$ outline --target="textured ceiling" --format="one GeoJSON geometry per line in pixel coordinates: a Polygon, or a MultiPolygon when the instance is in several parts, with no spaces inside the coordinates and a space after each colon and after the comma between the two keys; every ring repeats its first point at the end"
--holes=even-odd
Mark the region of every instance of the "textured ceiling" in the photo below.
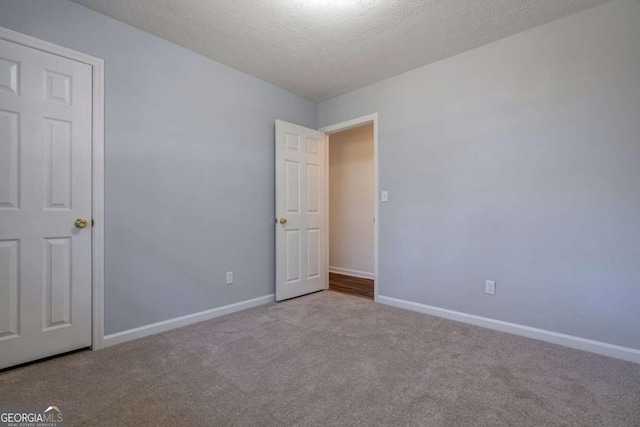
{"type": "Polygon", "coordinates": [[[93,9],[312,100],[322,101],[393,76],[605,2],[604,0],[323,0],[73,0],[93,9]]]}

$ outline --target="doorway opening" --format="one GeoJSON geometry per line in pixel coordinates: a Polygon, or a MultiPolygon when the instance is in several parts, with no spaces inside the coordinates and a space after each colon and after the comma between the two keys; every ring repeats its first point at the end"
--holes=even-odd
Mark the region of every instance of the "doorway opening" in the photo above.
{"type": "MultiPolygon", "coordinates": [[[[333,267],[333,273],[354,278],[365,279],[370,288],[373,279],[373,299],[377,302],[379,293],[378,266],[378,130],[378,119],[376,113],[315,130],[280,120],[275,121],[275,195],[276,213],[274,217],[276,250],[275,269],[276,273],[275,300],[280,301],[329,288],[329,267],[333,267]],[[369,124],[365,129],[370,137],[369,154],[373,150],[372,166],[363,175],[372,187],[368,190],[367,217],[360,219],[362,226],[373,230],[373,242],[370,237],[364,247],[373,248],[373,270],[370,262],[364,267],[329,264],[330,222],[329,140],[339,138],[335,134],[369,124]]],[[[353,288],[355,279],[342,287],[353,288]]]]}
{"type": "Polygon", "coordinates": [[[374,142],[375,126],[373,120],[327,133],[327,211],[328,289],[334,291],[374,300],[375,295],[376,261],[376,211],[375,146],[374,142]]]}

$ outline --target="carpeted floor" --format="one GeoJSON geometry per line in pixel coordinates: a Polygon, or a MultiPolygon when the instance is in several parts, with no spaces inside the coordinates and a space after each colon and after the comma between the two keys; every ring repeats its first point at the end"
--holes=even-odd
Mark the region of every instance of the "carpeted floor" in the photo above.
{"type": "Polygon", "coordinates": [[[333,426],[640,426],[640,365],[625,362],[374,303],[365,299],[327,291],[292,300],[256,308],[95,352],[87,351],[0,373],[0,403],[60,405],[65,414],[65,426],[333,426]]]}

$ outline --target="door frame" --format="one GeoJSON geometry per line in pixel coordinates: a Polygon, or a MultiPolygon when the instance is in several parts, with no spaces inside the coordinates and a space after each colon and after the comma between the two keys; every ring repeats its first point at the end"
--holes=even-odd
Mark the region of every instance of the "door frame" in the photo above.
{"type": "Polygon", "coordinates": [[[379,257],[379,171],[379,165],[378,158],[379,154],[378,145],[378,113],[374,113],[320,128],[319,130],[325,133],[325,184],[326,188],[325,192],[326,226],[326,236],[325,240],[326,248],[326,269],[327,269],[325,289],[329,289],[329,251],[330,245],[329,220],[329,211],[330,207],[329,198],[329,138],[331,134],[360,126],[366,124],[373,123],[374,166],[374,301],[378,303],[379,297],[379,275],[378,271],[379,257]]]}
{"type": "Polygon", "coordinates": [[[91,309],[92,317],[92,350],[98,350],[103,348],[104,329],[104,60],[30,36],[2,27],[0,27],[0,39],[18,44],[89,65],[92,69],[92,218],[93,224],[91,229],[92,235],[92,282],[91,293],[92,305],[91,309]]]}

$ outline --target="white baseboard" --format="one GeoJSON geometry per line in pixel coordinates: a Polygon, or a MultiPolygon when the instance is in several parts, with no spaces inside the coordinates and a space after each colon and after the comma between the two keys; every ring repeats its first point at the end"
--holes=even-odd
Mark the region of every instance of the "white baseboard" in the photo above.
{"type": "Polygon", "coordinates": [[[384,304],[461,322],[522,336],[552,343],[576,349],[633,362],[640,363],[640,350],[582,338],[498,320],[450,310],[379,295],[377,301],[384,304]]]}
{"type": "Polygon", "coordinates": [[[337,267],[333,267],[329,266],[329,272],[332,273],[341,274],[351,276],[368,279],[374,280],[375,278],[374,273],[370,273],[361,271],[348,269],[337,267]]]}
{"type": "Polygon", "coordinates": [[[103,340],[103,348],[108,347],[151,335],[164,332],[181,327],[251,308],[270,303],[275,301],[275,294],[271,294],[265,296],[228,305],[159,322],[105,336],[103,340]]]}

